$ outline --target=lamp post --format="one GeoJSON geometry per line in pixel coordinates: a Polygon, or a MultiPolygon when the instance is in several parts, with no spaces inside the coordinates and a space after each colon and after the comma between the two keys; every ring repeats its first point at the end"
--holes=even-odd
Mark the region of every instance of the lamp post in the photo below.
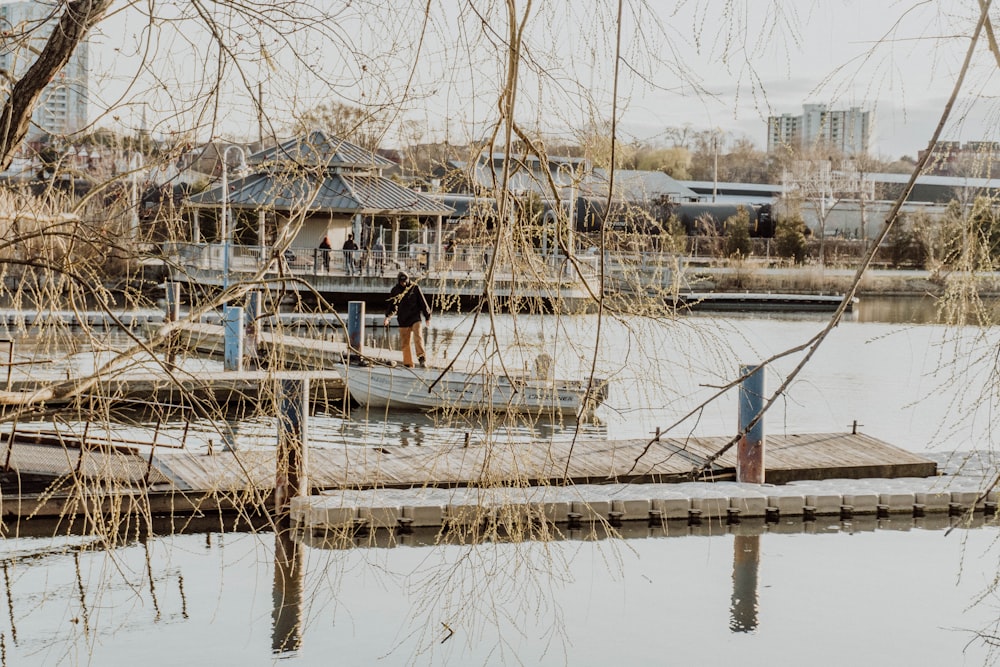
{"type": "Polygon", "coordinates": [[[223,153],[222,166],[222,183],[221,216],[220,230],[223,238],[224,261],[223,272],[223,291],[227,290],[229,286],[230,256],[230,248],[232,232],[232,226],[229,220],[228,193],[229,186],[228,179],[228,156],[230,151],[234,149],[238,151],[240,158],[240,167],[244,166],[246,161],[245,153],[241,147],[230,144],[223,153]]]}
{"type": "Polygon", "coordinates": [[[129,156],[128,163],[128,168],[130,173],[131,189],[131,200],[130,235],[134,239],[138,236],[139,226],[139,208],[140,204],[139,191],[139,173],[144,164],[143,155],[138,152],[134,152],[129,156]]]}
{"type": "Polygon", "coordinates": [[[719,134],[721,130],[717,129],[713,130],[712,138],[713,156],[713,180],[712,201],[714,204],[717,200],[718,190],[718,165],[719,143],[719,134]]]}
{"type": "Polygon", "coordinates": [[[575,215],[575,208],[577,196],[577,184],[573,168],[567,164],[563,163],[558,166],[557,173],[565,173],[568,179],[568,183],[564,184],[561,180],[560,185],[565,188],[568,185],[570,191],[569,195],[566,243],[567,256],[572,255],[573,251],[575,226],[576,222],[575,215]]]}

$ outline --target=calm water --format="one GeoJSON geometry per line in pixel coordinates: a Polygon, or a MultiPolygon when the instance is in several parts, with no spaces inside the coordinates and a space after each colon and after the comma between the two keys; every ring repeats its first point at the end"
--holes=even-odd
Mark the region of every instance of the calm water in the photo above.
{"type": "MultiPolygon", "coordinates": [[[[946,531],[932,520],[852,523],[742,526],[738,536],[723,527],[662,531],[630,526],[628,539],[588,539],[582,534],[545,544],[424,545],[416,535],[389,546],[334,550],[312,541],[300,550],[301,566],[291,574],[275,562],[276,538],[272,533],[207,533],[147,539],[109,550],[82,538],[9,538],[0,543],[8,614],[0,614],[0,654],[7,665],[149,665],[506,664],[982,665],[994,657],[975,631],[995,632],[1000,610],[990,587],[998,566],[995,525],[946,531]],[[273,651],[295,619],[302,622],[292,647],[273,651]]],[[[436,316],[429,339],[435,357],[469,356],[526,366],[541,351],[555,356],[560,374],[575,375],[594,365],[612,383],[611,397],[585,435],[615,438],[645,437],[658,427],[672,433],[727,434],[735,430],[736,400],[726,395],[679,424],[680,419],[736,376],[739,364],[759,361],[810,340],[826,323],[822,316],[701,316],[651,321],[580,318],[499,318],[497,348],[484,343],[490,325],[456,315],[436,316]],[[470,347],[459,349],[470,330],[470,347]]],[[[883,304],[872,301],[835,329],[767,418],[768,432],[845,431],[855,419],[863,431],[914,451],[992,450],[997,394],[997,330],[933,325],[933,306],[896,300],[883,304]]],[[[503,437],[529,442],[572,437],[576,424],[521,424],[486,432],[472,423],[444,424],[431,415],[367,415],[359,408],[346,418],[330,413],[312,417],[315,446],[395,444],[433,446],[459,442],[467,430],[476,438],[503,437]]],[[[230,435],[240,446],[274,446],[273,420],[232,423],[230,435]]],[[[802,358],[800,354],[777,361],[766,382],[773,391],[802,358]]],[[[194,447],[225,429],[202,423],[191,437],[194,447]]]]}
{"type": "Polygon", "coordinates": [[[298,571],[276,569],[274,534],[209,533],[151,539],[109,551],[77,540],[67,544],[47,539],[8,539],[4,545],[4,597],[10,602],[0,624],[7,665],[137,665],[473,665],[528,664],[551,665],[982,665],[994,657],[975,632],[992,632],[1000,614],[994,594],[977,601],[995,575],[997,529],[990,527],[951,532],[915,526],[913,520],[874,523],[865,526],[818,524],[803,534],[801,524],[741,527],[739,536],[718,530],[677,538],[640,527],[630,539],[584,539],[580,534],[556,543],[363,547],[343,551],[303,546],[298,571]]]}
{"type": "MultiPolygon", "coordinates": [[[[827,324],[823,315],[694,316],[657,320],[607,318],[599,328],[594,317],[560,318],[529,316],[496,318],[494,345],[489,323],[456,314],[436,315],[427,338],[432,358],[444,360],[459,356],[513,368],[532,368],[534,358],[541,352],[555,357],[558,375],[582,377],[594,364],[597,375],[610,379],[610,398],[597,412],[598,421],[580,425],[570,422],[492,424],[485,434],[481,423],[461,419],[447,423],[439,416],[412,413],[370,414],[357,407],[346,420],[336,412],[315,414],[311,421],[313,446],[451,445],[462,442],[468,431],[473,441],[494,437],[530,443],[572,438],[579,428],[583,436],[617,439],[645,438],[659,430],[670,435],[720,435],[733,433],[738,415],[733,391],[713,399],[719,388],[736,378],[741,364],[761,362],[791,348],[807,344],[827,324]]],[[[772,433],[833,432],[848,430],[855,421],[864,432],[914,452],[989,449],[995,438],[992,427],[1000,384],[993,356],[1000,340],[1000,330],[927,324],[938,312],[932,301],[916,299],[868,299],[844,322],[834,329],[767,415],[766,430],[772,433]]],[[[242,447],[274,447],[275,420],[266,418],[234,422],[197,422],[187,435],[190,448],[207,448],[207,443],[235,442],[242,447]]],[[[767,390],[775,391],[804,357],[798,353],[775,360],[767,374],[767,390]]],[[[82,349],[71,360],[79,371],[93,365],[92,354],[82,349]]],[[[181,438],[183,425],[163,426],[160,436],[181,438]]],[[[220,363],[190,360],[187,367],[221,367],[220,363]]],[[[125,344],[119,333],[108,338],[111,346],[125,344]]],[[[42,366],[58,377],[64,370],[42,366]]],[[[380,330],[375,343],[387,344],[380,330]]]]}

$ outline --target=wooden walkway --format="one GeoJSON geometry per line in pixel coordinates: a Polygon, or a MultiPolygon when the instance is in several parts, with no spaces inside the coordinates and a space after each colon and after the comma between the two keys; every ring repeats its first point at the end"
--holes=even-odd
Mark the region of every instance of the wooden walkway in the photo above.
{"type": "MultiPolygon", "coordinates": [[[[662,438],[650,445],[648,441],[581,441],[571,444],[472,444],[468,447],[441,448],[393,446],[383,447],[312,448],[308,453],[307,473],[312,491],[343,489],[508,486],[692,481],[691,473],[728,441],[725,437],[686,439],[662,438]]],[[[205,509],[205,498],[253,498],[253,503],[264,502],[273,492],[275,476],[275,451],[265,450],[208,454],[131,443],[115,446],[102,443],[80,445],[47,443],[19,433],[11,449],[8,434],[4,434],[0,460],[8,462],[7,483],[18,477],[36,479],[81,477],[102,488],[149,489],[150,493],[170,496],[173,510],[183,512],[184,498],[197,498],[198,507],[205,509]]],[[[771,483],[832,478],[921,477],[936,475],[936,463],[862,434],[818,434],[768,437],[766,482],[771,483]]],[[[735,447],[717,460],[699,480],[733,480],[735,472],[735,447]]],[[[7,513],[14,511],[5,493],[2,510],[7,513]]]]}
{"type": "MultiPolygon", "coordinates": [[[[433,486],[461,486],[625,482],[675,482],[691,480],[691,473],[728,441],[725,437],[686,440],[662,438],[643,453],[649,441],[579,441],[573,447],[568,443],[527,445],[499,443],[444,449],[399,446],[374,448],[310,449],[307,474],[313,489],[411,488],[433,486]]],[[[780,484],[795,480],[880,477],[920,477],[936,475],[936,463],[865,435],[837,434],[768,437],[766,482],[780,484]]],[[[155,467],[188,490],[235,489],[242,486],[273,487],[275,458],[270,450],[208,456],[169,451],[156,455],[155,467]]],[[[734,479],[736,451],[734,447],[711,466],[703,479],[734,479]]]]}

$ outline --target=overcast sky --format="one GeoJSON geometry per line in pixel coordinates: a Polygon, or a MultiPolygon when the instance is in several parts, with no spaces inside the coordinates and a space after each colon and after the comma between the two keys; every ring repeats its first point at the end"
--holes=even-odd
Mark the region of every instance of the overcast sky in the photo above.
{"type": "MultiPolygon", "coordinates": [[[[676,2],[627,0],[623,4],[622,54],[618,88],[619,135],[628,140],[668,142],[667,127],[716,128],[746,136],[763,148],[766,144],[766,117],[771,114],[800,113],[804,103],[823,103],[837,109],[859,106],[875,113],[873,153],[883,157],[914,156],[927,142],[954,83],[975,21],[977,1],[931,2],[875,0],[709,1],[676,2]]],[[[393,119],[413,121],[423,128],[418,140],[465,140],[479,136],[496,118],[498,87],[505,68],[502,43],[506,30],[502,5],[484,0],[432,2],[431,17],[424,23],[424,0],[329,2],[339,12],[325,33],[296,35],[291,40],[306,57],[297,60],[276,52],[270,62],[227,72],[228,93],[215,134],[252,133],[256,126],[243,82],[265,80],[265,106],[278,122],[324,100],[378,104],[394,109],[393,119]]],[[[573,129],[611,116],[617,3],[609,0],[535,0],[525,39],[527,56],[519,79],[517,119],[526,128],[571,135],[573,129]]],[[[98,124],[138,126],[140,102],[148,102],[150,121],[156,131],[184,131],[203,121],[183,103],[184,95],[206,87],[198,75],[213,71],[211,42],[186,23],[172,35],[169,28],[155,30],[154,60],[144,86],[127,87],[136,69],[135,51],[143,51],[148,22],[137,14],[122,11],[100,26],[92,41],[95,108],[114,107],[98,124]]],[[[997,66],[983,42],[945,139],[996,140],[993,84],[997,66]]],[[[159,11],[183,11],[187,2],[160,7],[159,11]]],[[[272,34],[259,39],[274,46],[285,39],[272,34]]],[[[255,37],[238,42],[251,55],[255,37]]]]}
{"type": "MultiPolygon", "coordinates": [[[[950,93],[966,51],[975,16],[969,8],[976,3],[958,3],[831,0],[823,2],[768,3],[752,2],[731,5],[737,18],[723,16],[718,25],[744,26],[745,42],[739,42],[739,31],[715,33],[706,29],[699,54],[692,54],[690,64],[712,96],[673,95],[655,92],[634,104],[627,117],[636,134],[655,133],[660,124],[690,123],[696,126],[707,124],[746,134],[762,146],[766,144],[766,116],[784,113],[800,114],[804,103],[823,103],[838,109],[858,106],[874,112],[873,153],[887,157],[914,156],[927,143],[950,93]]],[[[945,138],[971,140],[998,138],[992,122],[996,63],[990,57],[984,40],[945,138]]],[[[682,16],[697,15],[702,6],[682,16]]],[[[707,10],[706,18],[720,15],[707,10]]]]}

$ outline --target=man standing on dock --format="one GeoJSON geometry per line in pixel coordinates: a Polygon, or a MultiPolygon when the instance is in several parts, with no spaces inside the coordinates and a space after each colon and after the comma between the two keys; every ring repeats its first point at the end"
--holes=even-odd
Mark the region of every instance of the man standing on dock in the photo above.
{"type": "Polygon", "coordinates": [[[418,285],[411,283],[406,272],[399,272],[396,283],[390,292],[384,326],[388,326],[391,317],[395,314],[398,320],[403,358],[403,364],[407,367],[413,368],[413,354],[411,348],[411,342],[416,351],[418,363],[422,368],[427,365],[422,333],[422,317],[429,325],[431,318],[431,312],[426,300],[418,285]]]}

